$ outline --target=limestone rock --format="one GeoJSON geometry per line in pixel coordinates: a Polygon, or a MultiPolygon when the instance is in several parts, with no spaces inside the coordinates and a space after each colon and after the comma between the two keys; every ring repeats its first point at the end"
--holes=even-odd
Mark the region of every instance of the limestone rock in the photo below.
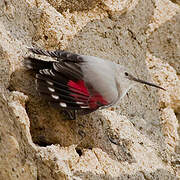
{"type": "Polygon", "coordinates": [[[180,94],[179,65],[179,17],[180,7],[168,0],[125,0],[121,1],[109,0],[79,0],[75,1],[63,0],[13,0],[0,1],[0,135],[0,180],[31,179],[47,180],[56,179],[154,179],[176,179],[180,178],[179,165],[179,125],[178,120],[180,112],[180,94]],[[166,88],[166,93],[149,87],[139,85],[129,92],[120,105],[85,116],[78,117],[76,121],[65,120],[61,111],[51,107],[36,93],[35,86],[34,74],[23,67],[23,58],[29,55],[27,47],[35,46],[48,49],[66,49],[73,52],[97,56],[111,60],[126,66],[137,76],[154,82],[166,88]]]}

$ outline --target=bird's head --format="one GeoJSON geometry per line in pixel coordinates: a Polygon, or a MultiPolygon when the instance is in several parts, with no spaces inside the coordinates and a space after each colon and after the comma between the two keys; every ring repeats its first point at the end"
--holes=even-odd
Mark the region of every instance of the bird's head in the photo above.
{"type": "Polygon", "coordinates": [[[153,83],[142,80],[135,77],[130,73],[129,72],[126,68],[120,65],[118,65],[117,80],[119,86],[119,90],[120,90],[123,97],[134,84],[139,83],[145,84],[150,86],[164,90],[165,90],[165,89],[153,83]]]}

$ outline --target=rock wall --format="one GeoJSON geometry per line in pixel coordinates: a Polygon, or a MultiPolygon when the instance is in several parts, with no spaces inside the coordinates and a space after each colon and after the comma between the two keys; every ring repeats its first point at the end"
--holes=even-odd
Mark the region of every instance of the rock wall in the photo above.
{"type": "Polygon", "coordinates": [[[0,180],[29,179],[49,180],[54,179],[152,179],[180,179],[180,141],[179,136],[180,102],[180,7],[178,1],[160,0],[124,0],[120,1],[114,0],[56,0],[1,0],[0,5],[0,180]],[[51,50],[60,49],[66,49],[72,52],[96,56],[108,59],[127,66],[136,76],[152,81],[166,88],[166,92],[145,86],[138,85],[130,91],[126,97],[122,99],[120,105],[85,116],[78,117],[76,121],[66,121],[61,111],[51,107],[37,95],[32,72],[26,70],[23,66],[23,58],[29,55],[27,48],[33,46],[51,50]],[[118,145],[113,144],[112,141],[116,142],[118,145]]]}

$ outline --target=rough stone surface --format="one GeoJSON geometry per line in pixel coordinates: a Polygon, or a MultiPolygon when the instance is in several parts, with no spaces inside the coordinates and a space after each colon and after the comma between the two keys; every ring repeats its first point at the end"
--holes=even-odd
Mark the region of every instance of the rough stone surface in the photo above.
{"type": "Polygon", "coordinates": [[[179,137],[180,105],[179,54],[180,40],[180,9],[178,1],[160,0],[151,1],[147,0],[80,0],[76,1],[64,0],[13,0],[2,0],[0,4],[0,134],[0,179],[24,179],[37,179],[41,180],[48,179],[109,179],[176,179],[180,178],[180,141],[179,137]],[[37,95],[34,82],[34,74],[23,67],[22,59],[30,53],[26,49],[31,46],[35,46],[48,49],[66,49],[73,52],[97,56],[108,59],[127,66],[136,76],[149,81],[153,81],[165,88],[166,92],[145,86],[138,85],[131,90],[118,106],[80,117],[75,121],[66,120],[60,110],[51,107],[37,95]]]}
{"type": "Polygon", "coordinates": [[[177,73],[180,73],[180,59],[179,61],[180,55],[180,48],[179,44],[180,40],[180,12],[178,11],[172,18],[165,23],[160,26],[157,30],[152,33],[150,38],[149,39],[149,50],[154,56],[158,57],[167,62],[176,69],[177,73]]]}

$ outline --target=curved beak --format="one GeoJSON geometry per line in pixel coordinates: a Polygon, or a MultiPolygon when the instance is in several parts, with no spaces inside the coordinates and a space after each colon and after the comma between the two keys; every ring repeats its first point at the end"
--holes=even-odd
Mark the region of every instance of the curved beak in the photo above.
{"type": "Polygon", "coordinates": [[[145,81],[134,77],[131,75],[129,75],[129,80],[131,80],[144,84],[154,87],[161,89],[165,91],[167,90],[155,84],[148,82],[145,81]]]}

